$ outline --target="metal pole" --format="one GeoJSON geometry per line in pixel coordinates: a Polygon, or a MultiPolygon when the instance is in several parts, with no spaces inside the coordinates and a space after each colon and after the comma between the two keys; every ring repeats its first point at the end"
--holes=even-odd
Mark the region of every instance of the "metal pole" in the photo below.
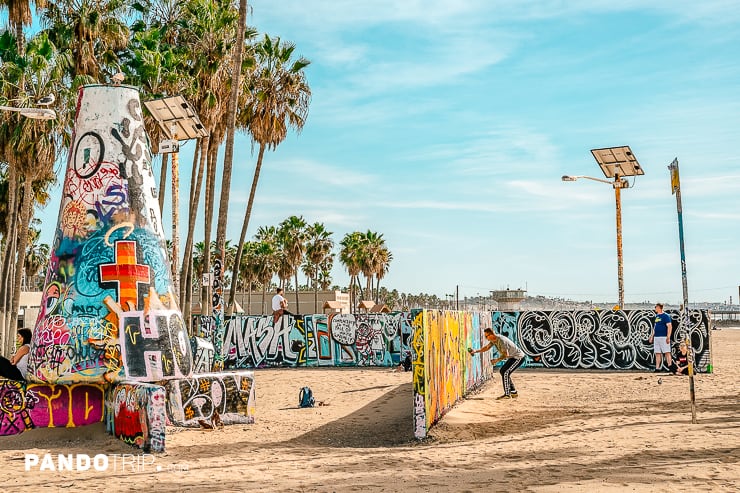
{"type": "Polygon", "coordinates": [[[680,318],[679,333],[676,338],[678,340],[685,340],[687,345],[688,356],[689,385],[692,419],[692,425],[697,423],[695,397],[693,358],[694,353],[688,328],[688,292],[684,241],[681,198],[680,189],[680,181],[678,161],[675,157],[673,161],[668,167],[671,174],[671,183],[672,191],[676,196],[679,236],[681,268],[683,296],[683,303],[680,318]]]}
{"type": "MultiPolygon", "coordinates": [[[[172,262],[171,266],[172,272],[173,290],[176,296],[180,296],[180,281],[179,260],[179,228],[178,224],[179,214],[179,147],[176,152],[172,153],[172,159],[171,163],[172,171],[172,197],[171,202],[172,212],[172,262]]],[[[178,139],[175,126],[172,138],[177,144],[178,139]]]]}
{"type": "Polygon", "coordinates": [[[682,208],[678,162],[676,157],[670,165],[672,190],[676,197],[680,248],[681,271],[683,294],[683,307],[681,315],[681,321],[680,328],[684,331],[679,340],[688,337],[688,295],[686,265],[682,214],[682,208]]]}
{"type": "Polygon", "coordinates": [[[622,182],[619,175],[615,175],[614,187],[615,191],[616,207],[616,225],[617,235],[616,240],[617,244],[618,284],[619,309],[624,309],[624,297],[623,274],[622,234],[621,205],[621,188],[622,182]]]}

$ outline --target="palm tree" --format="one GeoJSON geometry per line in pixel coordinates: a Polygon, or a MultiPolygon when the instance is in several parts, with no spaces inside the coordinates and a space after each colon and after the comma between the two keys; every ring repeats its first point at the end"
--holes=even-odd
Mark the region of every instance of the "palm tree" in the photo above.
{"type": "MultiPolygon", "coordinates": [[[[33,19],[30,8],[31,2],[27,0],[0,0],[0,10],[7,7],[8,13],[8,22],[11,29],[14,30],[17,50],[22,55],[25,49],[25,38],[23,28],[31,25],[33,19]]],[[[34,3],[37,16],[46,6],[46,0],[36,0],[34,3]]]]}
{"type": "MultiPolygon", "coordinates": [[[[250,315],[251,309],[252,295],[252,291],[258,281],[258,271],[256,267],[257,261],[257,249],[258,243],[250,241],[245,243],[244,248],[244,253],[238,274],[237,285],[237,289],[242,291],[247,290],[248,294],[248,300],[246,309],[246,313],[250,315]]],[[[231,249],[234,256],[236,255],[236,246],[231,249]]]]}
{"type": "Polygon", "coordinates": [[[350,277],[349,294],[350,292],[350,306],[353,311],[356,305],[355,284],[356,283],[362,297],[361,288],[357,279],[361,270],[361,265],[362,245],[361,241],[362,233],[358,232],[353,232],[345,235],[340,244],[341,248],[339,253],[340,261],[346,268],[350,277]]]}
{"type": "MultiPolygon", "coordinates": [[[[236,264],[239,264],[248,227],[265,150],[274,150],[285,140],[289,126],[300,132],[305,124],[308,113],[311,91],[305,80],[304,69],[311,63],[301,56],[297,60],[291,61],[296,46],[291,43],[281,42],[280,38],[273,39],[266,35],[264,39],[254,47],[257,64],[255,73],[249,82],[246,107],[238,116],[237,124],[242,128],[247,128],[252,138],[253,143],[257,143],[259,148],[257,160],[237,250],[236,264]]],[[[233,305],[234,287],[233,279],[229,305],[233,305]]]]}
{"type": "MultiPolygon", "coordinates": [[[[23,267],[24,269],[25,291],[33,290],[36,286],[31,283],[31,279],[35,278],[38,275],[42,268],[48,265],[49,260],[50,248],[48,244],[43,244],[39,243],[41,229],[29,228],[29,243],[25,257],[23,267]]],[[[33,221],[38,223],[38,220],[33,221]]]]}
{"type": "MultiPolygon", "coordinates": [[[[60,119],[50,121],[31,120],[5,111],[0,117],[0,161],[7,163],[10,169],[9,178],[8,222],[6,230],[0,286],[0,350],[7,350],[13,339],[11,332],[15,330],[14,316],[6,316],[17,312],[23,273],[22,262],[27,247],[29,226],[32,218],[34,202],[45,193],[46,187],[57,178],[52,169],[62,145],[68,138],[65,129],[65,110],[62,106],[59,110],[60,119]]],[[[19,106],[28,106],[34,101],[49,94],[58,94],[65,98],[64,67],[69,58],[58,52],[45,33],[39,33],[28,41],[22,55],[17,51],[16,44],[9,33],[5,32],[0,37],[0,98],[13,101],[19,106]]]]}
{"type": "MultiPolygon", "coordinates": [[[[227,119],[226,123],[227,133],[222,176],[221,193],[216,234],[217,248],[224,269],[230,264],[233,272],[238,273],[240,264],[227,262],[225,256],[226,229],[233,163],[234,143],[237,107],[239,98],[240,90],[242,86],[241,79],[243,68],[243,55],[246,33],[247,0],[239,0],[239,11],[235,49],[233,55],[230,96],[228,103],[227,119]]],[[[229,315],[233,312],[233,306],[231,300],[235,299],[236,291],[236,275],[231,282],[233,293],[231,293],[227,311],[229,315]]],[[[256,31],[250,31],[250,37],[255,35],[256,31]]],[[[225,280],[219,285],[224,286],[225,280]]]]}
{"type": "MultiPolygon", "coordinates": [[[[180,44],[189,52],[188,65],[191,84],[185,93],[198,115],[209,136],[200,139],[198,145],[198,165],[193,167],[191,182],[191,195],[187,237],[184,255],[186,259],[191,255],[195,225],[196,213],[199,203],[204,171],[206,175],[205,194],[205,215],[204,242],[210,245],[210,240],[213,212],[213,194],[215,182],[216,156],[219,144],[225,133],[224,109],[228,96],[228,73],[229,59],[238,15],[229,0],[191,0],[183,5],[183,19],[179,24],[182,28],[179,39],[180,44]]],[[[191,273],[189,263],[184,261],[180,277],[187,281],[191,273]]],[[[181,287],[185,308],[189,307],[192,291],[181,287]]],[[[210,250],[205,250],[204,271],[210,271],[210,250]]],[[[210,299],[210,292],[205,288],[201,298],[210,299]]],[[[211,304],[207,302],[205,313],[210,314],[211,304]]]]}
{"type": "Polygon", "coordinates": [[[265,306],[265,299],[267,290],[270,286],[270,282],[276,271],[277,257],[276,244],[268,240],[257,240],[254,253],[253,262],[253,267],[256,280],[261,286],[263,291],[262,296],[262,314],[266,313],[265,306]]]}
{"type": "Polygon", "coordinates": [[[129,36],[129,30],[124,20],[129,11],[129,3],[125,0],[59,0],[49,3],[41,19],[51,40],[60,51],[68,50],[73,58],[72,77],[86,82],[99,81],[110,77],[120,71],[119,52],[127,47],[129,36]]]}
{"type": "Polygon", "coordinates": [[[391,263],[393,259],[393,255],[387,247],[382,246],[378,251],[374,259],[374,273],[376,280],[377,278],[375,301],[377,304],[379,301],[380,282],[388,272],[391,263]]]}
{"type": "Polygon", "coordinates": [[[296,313],[300,313],[298,289],[298,272],[303,259],[306,248],[306,223],[302,216],[291,216],[279,224],[278,236],[285,255],[285,272],[295,276],[295,285],[296,313]]]}
{"type": "Polygon", "coordinates": [[[306,262],[304,268],[304,273],[310,277],[312,285],[314,289],[315,313],[318,313],[318,277],[327,258],[331,256],[333,262],[333,257],[330,251],[334,248],[334,243],[331,237],[332,233],[326,230],[323,224],[318,222],[307,227],[306,232],[307,239],[306,248],[306,262]]]}
{"type": "MultiPolygon", "coordinates": [[[[181,39],[183,45],[187,46],[191,79],[193,83],[186,94],[196,110],[209,136],[200,140],[199,147],[200,156],[197,175],[194,167],[191,194],[191,209],[185,255],[189,255],[188,245],[192,245],[191,237],[194,233],[195,213],[191,210],[199,206],[200,191],[205,173],[205,212],[204,241],[210,244],[214,215],[216,174],[218,147],[225,137],[227,128],[227,109],[230,92],[231,80],[230,70],[237,30],[238,13],[231,0],[191,0],[184,5],[185,19],[181,24],[183,28],[181,39]]],[[[207,251],[204,260],[204,271],[211,271],[211,252],[207,251]]],[[[211,299],[209,288],[203,290],[203,298],[211,299]]],[[[185,264],[182,271],[183,279],[189,274],[185,264]]],[[[206,313],[210,313],[212,305],[208,304],[206,313]]]]}

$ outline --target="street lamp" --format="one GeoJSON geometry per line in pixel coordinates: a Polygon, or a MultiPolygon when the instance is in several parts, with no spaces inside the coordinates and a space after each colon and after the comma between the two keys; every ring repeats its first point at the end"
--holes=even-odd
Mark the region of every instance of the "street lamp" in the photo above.
{"type": "Polygon", "coordinates": [[[8,106],[0,105],[0,110],[6,111],[17,112],[23,116],[28,118],[42,120],[51,120],[56,118],[56,114],[53,109],[45,108],[26,107],[22,108],[12,107],[8,106]]]}
{"type": "Polygon", "coordinates": [[[622,244],[621,197],[621,189],[632,187],[624,177],[641,175],[645,173],[628,146],[597,149],[592,149],[591,152],[607,179],[613,179],[613,181],[583,175],[575,176],[564,175],[561,179],[566,182],[576,181],[582,178],[612,185],[615,191],[616,213],[616,230],[618,281],[619,308],[624,309],[623,263],[622,244]]]}

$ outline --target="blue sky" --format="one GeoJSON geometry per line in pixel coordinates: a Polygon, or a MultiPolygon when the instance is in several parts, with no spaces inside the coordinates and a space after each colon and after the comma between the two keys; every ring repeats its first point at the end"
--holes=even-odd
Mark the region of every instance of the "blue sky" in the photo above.
{"type": "MultiPolygon", "coordinates": [[[[382,233],[395,257],[383,285],[405,292],[437,294],[442,299],[459,285],[460,297],[482,295],[493,289],[526,287],[532,295],[615,302],[617,298],[615,196],[610,185],[584,180],[564,184],[562,174],[604,177],[589,151],[593,148],[630,145],[646,173],[622,193],[625,302],[648,300],[678,303],[682,297],[676,202],[670,191],[668,164],[678,156],[681,171],[689,301],[737,301],[740,278],[740,152],[740,65],[736,53],[740,40],[740,3],[732,1],[466,1],[377,1],[251,0],[249,23],[261,31],[296,43],[298,52],[312,61],[306,72],[313,95],[308,121],[301,135],[291,134],[276,151],[266,153],[248,237],[263,225],[275,225],[292,214],[325,223],[338,243],[346,232],[369,229],[382,233]]],[[[237,241],[256,158],[245,135],[237,139],[228,237],[237,241]]],[[[186,202],[193,143],[187,143],[181,155],[182,204],[186,202]]],[[[41,216],[54,224],[58,208],[58,198],[41,216]]],[[[335,283],[346,286],[347,276],[339,263],[334,270],[335,283]]]]}

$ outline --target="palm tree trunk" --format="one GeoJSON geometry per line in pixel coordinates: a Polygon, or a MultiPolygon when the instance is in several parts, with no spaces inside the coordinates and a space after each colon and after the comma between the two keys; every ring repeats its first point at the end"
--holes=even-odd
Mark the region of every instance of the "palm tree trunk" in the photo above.
{"type": "Polygon", "coordinates": [[[200,197],[205,160],[206,151],[208,147],[208,137],[204,137],[199,141],[198,150],[194,156],[193,171],[191,175],[191,197],[189,213],[188,230],[184,255],[181,278],[186,289],[181,288],[181,299],[185,306],[184,312],[187,316],[186,320],[189,324],[190,320],[192,297],[192,263],[193,239],[198,206],[200,197]],[[199,163],[197,167],[195,165],[195,160],[199,163]]]}
{"type": "MultiPolygon", "coordinates": [[[[209,145],[207,152],[205,199],[204,236],[204,246],[202,270],[203,274],[210,274],[211,270],[211,237],[213,218],[216,169],[216,159],[213,151],[217,150],[218,146],[214,140],[213,145],[209,145]]],[[[201,313],[211,316],[212,312],[211,291],[211,283],[201,286],[201,313]]]]}
{"type": "MultiPolygon", "coordinates": [[[[234,264],[238,266],[241,265],[241,259],[243,251],[246,233],[248,227],[260,172],[262,164],[265,148],[265,144],[260,144],[257,161],[254,174],[247,206],[241,232],[234,264]]],[[[233,309],[235,294],[236,277],[233,277],[231,285],[229,299],[229,305],[231,311],[233,309]]],[[[263,301],[263,312],[264,310],[264,299],[263,301]]]]}
{"type": "Polygon", "coordinates": [[[298,269],[297,267],[294,275],[295,279],[295,294],[296,304],[295,313],[298,314],[300,313],[299,302],[299,297],[298,276],[298,269]]]}
{"type": "MultiPolygon", "coordinates": [[[[28,242],[28,231],[33,207],[34,197],[30,178],[23,186],[21,215],[19,223],[18,245],[17,250],[19,254],[15,269],[15,277],[13,287],[13,295],[11,308],[12,320],[16,322],[20,298],[21,290],[20,290],[23,274],[23,262],[28,242]]],[[[14,330],[16,323],[13,323],[14,330]]]]}
{"type": "MultiPolygon", "coordinates": [[[[218,221],[216,235],[217,247],[221,260],[222,272],[225,268],[225,251],[226,231],[230,190],[230,186],[233,164],[236,111],[241,81],[241,70],[243,55],[243,49],[246,26],[247,0],[239,0],[239,13],[236,44],[233,61],[232,76],[232,84],[228,108],[227,121],[227,134],[225,150],[218,221]]],[[[240,264],[235,263],[232,269],[232,286],[233,294],[230,293],[230,299],[227,312],[230,316],[233,312],[233,304],[230,300],[235,298],[235,280],[238,276],[240,264]]]]}
{"type": "Polygon", "coordinates": [[[313,281],[314,285],[314,295],[315,309],[314,313],[318,313],[318,276],[317,274],[313,281]]]}
{"type": "Polygon", "coordinates": [[[251,314],[252,293],[252,286],[250,282],[249,286],[248,297],[248,306],[246,310],[246,314],[249,315],[251,314]]]}
{"type": "Polygon", "coordinates": [[[2,268],[0,276],[0,323],[0,350],[8,354],[6,347],[11,345],[14,339],[13,334],[14,327],[10,323],[15,319],[10,308],[12,297],[12,275],[17,259],[16,243],[17,237],[17,203],[19,178],[16,172],[16,166],[11,165],[9,169],[8,184],[8,200],[5,247],[3,251],[2,268]]]}

